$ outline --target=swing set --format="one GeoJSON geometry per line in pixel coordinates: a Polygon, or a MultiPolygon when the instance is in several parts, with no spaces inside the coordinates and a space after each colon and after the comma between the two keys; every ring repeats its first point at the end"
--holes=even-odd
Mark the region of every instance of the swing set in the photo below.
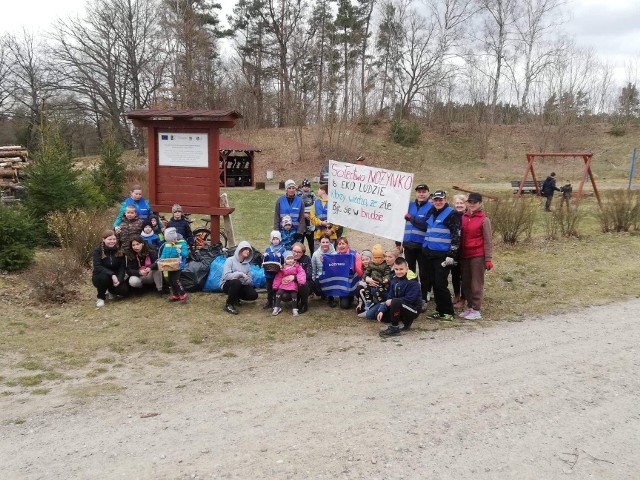
{"type": "MultiPolygon", "coordinates": [[[[600,196],[591,168],[592,153],[546,153],[526,153],[527,165],[518,188],[516,200],[520,198],[523,192],[527,178],[530,172],[536,190],[536,194],[540,196],[542,192],[534,170],[534,162],[537,157],[541,157],[542,160],[549,158],[565,158],[563,165],[566,164],[566,158],[570,158],[577,159],[582,158],[584,163],[578,191],[573,194],[576,198],[576,203],[584,196],[583,189],[586,179],[590,180],[593,188],[593,192],[598,202],[599,207],[602,208],[600,196]]],[[[565,181],[566,176],[561,180],[565,181]]]]}

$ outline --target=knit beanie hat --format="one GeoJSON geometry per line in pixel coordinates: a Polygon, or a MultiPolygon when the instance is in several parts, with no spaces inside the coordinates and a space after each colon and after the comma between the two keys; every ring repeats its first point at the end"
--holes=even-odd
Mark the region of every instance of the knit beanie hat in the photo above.
{"type": "Polygon", "coordinates": [[[178,211],[182,212],[182,208],[181,205],[178,204],[174,204],[172,207],[172,213],[174,213],[178,211]]]}
{"type": "Polygon", "coordinates": [[[270,236],[270,240],[272,240],[275,238],[276,238],[281,241],[282,240],[281,233],[277,230],[272,230],[270,236]]]}
{"type": "Polygon", "coordinates": [[[288,225],[286,224],[292,225],[292,221],[291,216],[287,215],[285,215],[282,219],[282,223],[281,221],[282,226],[288,225]]]}
{"type": "Polygon", "coordinates": [[[372,258],[379,257],[384,257],[384,250],[382,246],[383,245],[377,244],[372,247],[372,258]]]}
{"type": "Polygon", "coordinates": [[[175,243],[178,239],[178,235],[176,229],[177,228],[171,227],[165,229],[164,234],[165,241],[171,243],[175,243]]]}
{"type": "Polygon", "coordinates": [[[292,179],[288,179],[285,183],[285,188],[288,189],[290,187],[296,187],[296,182],[292,179]]]}
{"type": "Polygon", "coordinates": [[[287,258],[292,257],[293,259],[294,255],[292,251],[285,251],[284,256],[285,261],[287,258]]]}
{"type": "Polygon", "coordinates": [[[361,258],[368,257],[366,258],[372,259],[373,257],[373,255],[371,251],[369,250],[364,250],[360,253],[361,257],[361,258]]]}

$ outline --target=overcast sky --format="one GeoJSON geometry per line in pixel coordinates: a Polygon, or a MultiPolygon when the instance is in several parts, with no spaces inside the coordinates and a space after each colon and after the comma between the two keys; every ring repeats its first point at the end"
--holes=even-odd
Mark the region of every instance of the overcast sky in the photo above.
{"type": "MultiPolygon", "coordinates": [[[[570,35],[574,36],[579,46],[592,47],[603,59],[607,59],[616,65],[618,81],[628,80],[625,70],[629,70],[629,66],[634,65],[638,71],[632,73],[632,80],[637,80],[640,73],[640,0],[569,0],[567,11],[569,20],[563,27],[570,35]]],[[[33,31],[46,30],[56,18],[82,13],[87,0],[11,0],[3,2],[0,33],[18,31],[23,27],[33,31]]],[[[225,20],[236,0],[221,0],[225,20]]]]}

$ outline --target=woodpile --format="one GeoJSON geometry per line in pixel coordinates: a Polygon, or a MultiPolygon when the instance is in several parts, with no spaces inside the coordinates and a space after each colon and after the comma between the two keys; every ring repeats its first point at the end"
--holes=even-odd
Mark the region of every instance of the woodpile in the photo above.
{"type": "Polygon", "coordinates": [[[20,146],[0,146],[0,189],[3,201],[11,201],[16,192],[22,189],[20,182],[22,176],[22,169],[28,165],[28,154],[27,150],[20,146]]]}

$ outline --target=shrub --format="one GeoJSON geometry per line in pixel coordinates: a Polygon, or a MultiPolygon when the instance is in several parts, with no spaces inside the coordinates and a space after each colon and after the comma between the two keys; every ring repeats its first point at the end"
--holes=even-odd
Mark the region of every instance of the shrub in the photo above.
{"type": "Polygon", "coordinates": [[[6,205],[0,204],[0,269],[11,270],[21,270],[28,267],[32,263],[35,253],[35,247],[38,242],[36,230],[36,223],[26,210],[26,209],[19,205],[6,205]]]}
{"type": "Polygon", "coordinates": [[[579,205],[574,205],[565,209],[561,207],[557,208],[550,214],[545,216],[545,230],[547,239],[557,239],[560,235],[564,237],[579,237],[577,229],[578,225],[584,217],[583,212],[579,209],[579,205]]]}
{"type": "Polygon", "coordinates": [[[598,215],[601,226],[602,232],[627,232],[633,226],[639,222],[640,212],[640,200],[638,191],[622,190],[612,190],[606,192],[602,198],[602,207],[598,215]]]}
{"type": "Polygon", "coordinates": [[[492,228],[495,233],[499,234],[504,242],[510,244],[514,244],[521,240],[523,236],[527,239],[530,238],[532,229],[535,221],[538,209],[538,203],[537,199],[529,199],[521,198],[514,202],[513,197],[503,197],[497,201],[488,203],[486,208],[492,224],[492,228]]]}
{"type": "Polygon", "coordinates": [[[102,231],[110,226],[115,215],[114,208],[103,212],[94,211],[88,212],[81,210],[71,210],[64,212],[52,212],[47,217],[47,229],[54,237],[59,245],[67,251],[67,255],[74,257],[75,261],[80,265],[89,266],[93,251],[100,241],[102,231]]]}
{"type": "Polygon", "coordinates": [[[86,270],[69,249],[58,249],[40,255],[35,264],[25,274],[25,278],[32,288],[35,298],[42,302],[62,304],[71,302],[78,296],[80,285],[86,275],[86,270]]]}
{"type": "Polygon", "coordinates": [[[399,121],[393,121],[390,126],[390,136],[393,141],[403,146],[410,146],[417,143],[421,134],[421,128],[416,124],[409,124],[399,121]]]}
{"type": "Polygon", "coordinates": [[[615,125],[611,127],[611,129],[607,132],[611,135],[615,137],[621,137],[625,135],[626,133],[626,128],[622,125],[615,125]]]}
{"type": "Polygon", "coordinates": [[[101,148],[101,157],[93,177],[94,182],[105,197],[107,204],[119,202],[125,179],[125,166],[122,160],[123,149],[113,137],[103,141],[101,148]]]}

